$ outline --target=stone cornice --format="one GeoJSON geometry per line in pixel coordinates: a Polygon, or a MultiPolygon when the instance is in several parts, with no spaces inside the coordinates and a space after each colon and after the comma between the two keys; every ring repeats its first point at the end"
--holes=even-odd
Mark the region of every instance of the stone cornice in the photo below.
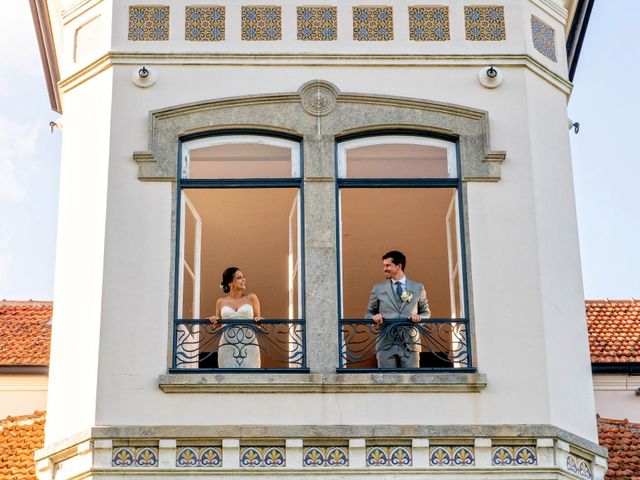
{"type": "Polygon", "coordinates": [[[490,64],[496,67],[524,67],[567,95],[571,93],[572,85],[567,79],[557,74],[529,55],[523,54],[481,55],[411,55],[381,54],[234,54],[178,53],[142,53],[110,52],[59,82],[60,89],[65,93],[80,85],[111,66],[124,65],[166,65],[189,66],[212,65],[247,66],[348,66],[371,67],[434,67],[453,66],[484,67],[490,64]]]}
{"type": "Polygon", "coordinates": [[[64,26],[78,17],[84,14],[88,11],[100,4],[104,0],[80,0],[62,11],[61,16],[64,26]]]}
{"type": "Polygon", "coordinates": [[[531,3],[544,11],[559,22],[564,26],[567,27],[568,11],[563,7],[559,5],[553,0],[529,0],[531,3]]]}

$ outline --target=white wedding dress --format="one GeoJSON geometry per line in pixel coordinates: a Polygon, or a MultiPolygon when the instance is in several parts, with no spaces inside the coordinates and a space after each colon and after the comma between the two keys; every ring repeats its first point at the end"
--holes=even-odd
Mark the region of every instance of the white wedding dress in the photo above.
{"type": "MultiPolygon", "coordinates": [[[[222,327],[225,329],[220,339],[218,351],[218,364],[219,368],[260,368],[260,350],[258,344],[256,333],[251,327],[233,324],[229,324],[222,327]]],[[[254,313],[251,304],[243,304],[236,310],[228,306],[221,307],[221,316],[222,320],[248,320],[253,322],[254,313]]]]}

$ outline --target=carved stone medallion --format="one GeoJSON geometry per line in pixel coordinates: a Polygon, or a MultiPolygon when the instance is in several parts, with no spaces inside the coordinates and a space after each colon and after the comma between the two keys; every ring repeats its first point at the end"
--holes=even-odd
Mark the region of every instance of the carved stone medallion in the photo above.
{"type": "Polygon", "coordinates": [[[305,83],[299,90],[299,94],[301,98],[301,102],[304,110],[308,113],[314,116],[323,116],[329,114],[335,107],[337,101],[338,89],[332,84],[328,82],[320,80],[316,80],[305,83]]]}

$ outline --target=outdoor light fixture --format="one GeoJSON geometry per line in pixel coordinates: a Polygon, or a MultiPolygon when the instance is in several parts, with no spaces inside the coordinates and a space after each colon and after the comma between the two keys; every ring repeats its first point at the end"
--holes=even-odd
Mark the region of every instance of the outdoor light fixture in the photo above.
{"type": "Polygon", "coordinates": [[[479,73],[479,81],[483,87],[492,89],[497,87],[501,85],[503,80],[503,76],[501,72],[492,65],[490,66],[482,68],[479,73]]]}
{"type": "Polygon", "coordinates": [[[136,68],[132,73],[131,79],[134,84],[142,88],[146,88],[152,86],[156,81],[157,77],[157,73],[155,69],[149,68],[143,65],[136,68]]]}

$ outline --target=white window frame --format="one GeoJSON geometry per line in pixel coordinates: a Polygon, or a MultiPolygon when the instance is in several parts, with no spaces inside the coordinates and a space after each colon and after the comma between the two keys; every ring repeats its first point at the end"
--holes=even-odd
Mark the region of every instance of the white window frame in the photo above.
{"type": "Polygon", "coordinates": [[[411,144],[427,146],[432,146],[446,149],[447,155],[447,168],[448,178],[456,178],[458,174],[456,148],[456,146],[454,142],[434,138],[411,135],[377,135],[351,140],[338,143],[338,150],[337,154],[338,164],[338,178],[347,178],[347,154],[348,150],[359,147],[389,144],[411,144]]]}
{"type": "Polygon", "coordinates": [[[259,144],[287,148],[291,151],[291,178],[296,178],[300,177],[300,143],[290,140],[274,137],[248,134],[250,135],[222,135],[209,137],[187,141],[182,144],[182,164],[181,179],[189,179],[189,160],[191,150],[209,147],[211,146],[233,144],[259,144]]]}

